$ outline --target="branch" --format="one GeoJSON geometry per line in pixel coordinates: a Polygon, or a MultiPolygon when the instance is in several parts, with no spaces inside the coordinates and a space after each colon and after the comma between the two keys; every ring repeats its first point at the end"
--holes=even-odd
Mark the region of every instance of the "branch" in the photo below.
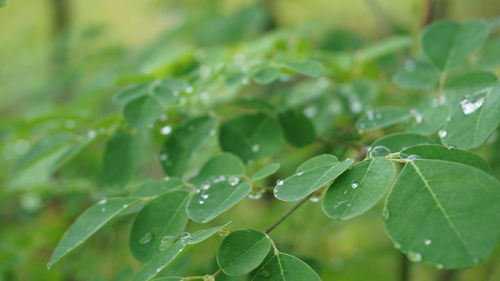
{"type": "Polygon", "coordinates": [[[293,213],[302,205],[309,200],[310,197],[314,195],[314,193],[311,193],[311,194],[302,199],[297,203],[293,206],[276,221],[265,230],[264,233],[268,234],[284,221],[287,218],[293,213]]]}

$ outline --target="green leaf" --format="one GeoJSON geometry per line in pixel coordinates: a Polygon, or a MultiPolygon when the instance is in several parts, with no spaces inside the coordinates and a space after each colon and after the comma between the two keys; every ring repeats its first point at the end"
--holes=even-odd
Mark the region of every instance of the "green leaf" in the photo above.
{"type": "Polygon", "coordinates": [[[185,245],[180,241],[171,245],[170,247],[159,253],[146,263],[133,277],[133,281],[148,281],[152,279],[160,273],[164,269],[172,263],[176,257],[180,255],[180,253],[185,249],[185,245]]]}
{"type": "Polygon", "coordinates": [[[250,229],[235,231],[228,235],[223,241],[217,253],[217,262],[224,273],[230,276],[237,276],[247,274],[259,266],[266,257],[269,252],[271,245],[270,241],[267,235],[259,231],[250,229]]]}
{"type": "Polygon", "coordinates": [[[280,164],[278,163],[273,163],[268,165],[267,165],[258,170],[255,174],[251,177],[250,182],[255,182],[259,180],[263,179],[273,174],[280,168],[280,164]]]}
{"type": "Polygon", "coordinates": [[[117,103],[119,105],[125,105],[132,101],[137,99],[147,94],[149,86],[149,84],[145,83],[140,83],[142,84],[135,85],[124,90],[113,96],[113,102],[117,103]]]}
{"type": "Polygon", "coordinates": [[[192,195],[187,205],[187,211],[188,215],[193,221],[201,223],[207,223],[246,197],[251,192],[251,186],[246,183],[242,183],[238,184],[234,181],[230,183],[230,180],[224,179],[218,177],[214,179],[213,183],[204,186],[192,195]]]}
{"type": "Polygon", "coordinates": [[[453,104],[451,118],[445,127],[440,136],[443,143],[453,145],[459,148],[466,149],[476,148],[482,145],[496,129],[500,123],[500,86],[497,85],[495,88],[488,87],[462,99],[459,103],[453,104]]]}
{"type": "Polygon", "coordinates": [[[466,96],[471,94],[482,90],[489,87],[494,87],[497,83],[498,79],[497,79],[496,75],[490,72],[480,71],[474,71],[463,74],[450,77],[446,82],[444,87],[444,91],[447,103],[452,105],[458,103],[466,96]]]}
{"type": "Polygon", "coordinates": [[[325,195],[323,203],[323,210],[328,217],[335,219],[346,220],[360,215],[364,213],[374,206],[384,195],[388,191],[396,173],[394,165],[389,159],[376,157],[378,158],[369,159],[356,164],[332,183],[325,195]]]}
{"type": "Polygon", "coordinates": [[[275,109],[273,105],[267,100],[259,98],[251,97],[242,97],[244,98],[235,99],[234,104],[242,107],[248,109],[264,111],[269,111],[274,112],[275,109]]]}
{"type": "Polygon", "coordinates": [[[442,104],[434,107],[429,107],[420,113],[419,112],[415,112],[412,114],[415,122],[412,123],[409,130],[414,133],[427,135],[435,133],[444,126],[450,116],[451,110],[450,106],[446,104],[442,104]]]}
{"type": "Polygon", "coordinates": [[[84,242],[107,223],[113,218],[117,216],[125,210],[144,201],[143,199],[135,198],[113,198],[102,200],[88,209],[78,217],[74,223],[67,229],[54,251],[47,265],[48,268],[52,267],[58,261],[84,242]]]}
{"type": "Polygon", "coordinates": [[[278,79],[281,73],[281,70],[277,67],[269,65],[261,67],[260,67],[256,69],[255,73],[253,74],[253,78],[255,82],[261,85],[266,85],[271,83],[278,79]]]}
{"type": "Polygon", "coordinates": [[[280,126],[276,119],[264,113],[253,113],[239,116],[223,124],[219,137],[221,148],[226,151],[236,154],[246,162],[264,157],[270,156],[276,152],[281,146],[282,142],[282,134],[280,126]]]}
{"type": "Polygon", "coordinates": [[[213,117],[207,116],[201,116],[187,121],[187,122],[173,131],[165,143],[160,157],[162,166],[166,174],[170,176],[182,176],[186,168],[188,161],[193,153],[203,142],[206,138],[215,133],[215,128],[217,121],[213,117]]]}
{"type": "Polygon", "coordinates": [[[204,164],[197,176],[193,177],[190,182],[195,185],[200,185],[205,181],[216,176],[228,176],[241,177],[245,175],[245,169],[243,164],[240,159],[236,156],[230,153],[223,153],[213,157],[204,164]]]}
{"type": "Polygon", "coordinates": [[[270,281],[268,280],[277,281],[321,281],[321,279],[311,267],[301,260],[293,256],[283,253],[278,253],[267,258],[263,264],[256,272],[250,281],[270,281]]]}
{"type": "Polygon", "coordinates": [[[184,184],[182,180],[178,178],[166,178],[163,180],[151,181],[143,184],[133,191],[130,196],[137,197],[148,197],[157,196],[162,194],[179,188],[183,186],[184,184]]]}
{"type": "Polygon", "coordinates": [[[135,219],[132,227],[129,242],[130,249],[134,257],[141,262],[146,262],[158,253],[171,245],[178,237],[187,225],[188,219],[185,209],[189,193],[182,191],[172,191],[164,194],[152,201],[144,208],[140,212],[135,219]]]}
{"type": "Polygon", "coordinates": [[[387,200],[384,212],[385,226],[389,235],[397,247],[411,259],[415,261],[423,261],[441,268],[451,269],[472,266],[485,259],[494,249],[497,245],[500,232],[498,225],[500,218],[500,186],[497,180],[483,171],[470,166],[458,163],[438,160],[414,160],[406,164],[399,176],[387,200]]]}
{"type": "Polygon", "coordinates": [[[489,173],[491,172],[491,168],[487,162],[481,157],[475,154],[462,150],[450,147],[446,147],[441,145],[434,145],[428,144],[426,145],[419,145],[413,146],[401,151],[401,154],[408,156],[415,155],[421,158],[426,159],[430,159],[443,160],[452,162],[456,162],[475,167],[489,173]]]}
{"type": "Polygon", "coordinates": [[[81,153],[82,151],[83,150],[95,140],[95,138],[91,137],[86,137],[81,140],[67,148],[52,164],[49,171],[50,173],[54,173],[60,169],[72,159],[81,153]]]}
{"type": "Polygon", "coordinates": [[[400,71],[395,74],[392,79],[394,83],[403,88],[412,89],[431,89],[436,87],[438,82],[438,73],[436,73],[431,70],[423,68],[418,69],[400,71]]]}
{"type": "Polygon", "coordinates": [[[152,125],[161,114],[163,110],[162,108],[156,99],[146,95],[131,101],[127,103],[123,110],[123,114],[125,119],[130,126],[137,128],[143,128],[152,125]]]}
{"type": "Polygon", "coordinates": [[[316,135],[314,125],[310,119],[303,114],[302,110],[290,108],[279,113],[279,120],[284,132],[285,139],[291,144],[296,147],[302,147],[312,143],[315,139],[316,135]]]}
{"type": "Polygon", "coordinates": [[[323,154],[312,157],[300,165],[299,166],[296,170],[298,172],[302,172],[308,170],[313,169],[317,167],[322,166],[335,165],[339,163],[339,159],[334,155],[330,154],[323,154]]]}
{"type": "Polygon", "coordinates": [[[360,131],[366,131],[378,129],[387,127],[405,121],[410,117],[409,112],[407,109],[395,107],[387,107],[383,108],[378,108],[373,110],[369,110],[364,113],[357,121],[356,126],[360,131]]]}
{"type": "Polygon", "coordinates": [[[201,230],[195,232],[190,236],[186,239],[184,241],[185,244],[188,245],[196,244],[200,243],[204,241],[212,236],[217,233],[229,224],[231,222],[229,222],[223,225],[201,230]]]}
{"type": "Polygon", "coordinates": [[[307,164],[306,168],[298,169],[296,174],[283,180],[278,182],[274,190],[274,194],[277,199],[284,201],[296,201],[301,199],[332,181],[340,175],[350,167],[355,160],[348,159],[342,162],[333,164],[326,164],[318,162],[314,163],[318,165],[307,164]]]}
{"type": "Polygon", "coordinates": [[[133,135],[131,133],[124,131],[118,131],[108,140],[103,157],[103,168],[102,175],[104,184],[110,186],[124,186],[133,176],[136,169],[139,156],[142,151],[144,139],[144,135],[141,131],[133,135]]]}
{"type": "Polygon", "coordinates": [[[443,20],[434,23],[424,30],[421,40],[423,51],[433,64],[441,70],[446,71],[462,62],[474,51],[478,49],[483,45],[487,38],[489,33],[489,29],[486,23],[481,20],[472,20],[461,23],[448,20],[443,20]]]}
{"type": "Polygon", "coordinates": [[[308,60],[296,60],[298,61],[293,61],[287,62],[283,64],[285,68],[295,72],[309,77],[316,78],[320,77],[324,72],[324,68],[322,64],[316,61],[308,60]]]}
{"type": "Polygon", "coordinates": [[[151,95],[157,99],[162,105],[167,106],[173,104],[179,103],[181,99],[179,93],[181,91],[185,89],[179,85],[169,85],[172,83],[162,83],[154,86],[151,90],[151,95]]]}
{"type": "Polygon", "coordinates": [[[398,152],[408,147],[420,144],[431,144],[435,142],[427,137],[418,134],[410,133],[395,133],[383,137],[378,139],[370,146],[370,150],[378,146],[385,147],[391,152],[398,152]]]}
{"type": "Polygon", "coordinates": [[[12,171],[13,173],[18,171],[24,168],[33,163],[57,148],[73,139],[72,135],[64,133],[58,133],[60,134],[50,135],[41,139],[32,146],[27,153],[22,156],[16,163],[12,171]]]}

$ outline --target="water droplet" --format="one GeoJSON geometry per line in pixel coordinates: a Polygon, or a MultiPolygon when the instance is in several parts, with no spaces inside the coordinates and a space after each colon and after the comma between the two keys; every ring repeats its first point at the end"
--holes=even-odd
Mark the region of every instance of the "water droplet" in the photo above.
{"type": "Polygon", "coordinates": [[[277,180],[276,185],[279,186],[283,185],[284,181],[282,180],[277,180]]]}
{"type": "Polygon", "coordinates": [[[462,100],[460,101],[460,105],[462,109],[463,114],[465,115],[469,115],[473,113],[479,109],[484,103],[485,99],[486,98],[482,97],[474,101],[473,101],[466,97],[462,100]]]}
{"type": "Polygon", "coordinates": [[[376,146],[372,148],[371,148],[369,153],[371,158],[380,157],[384,157],[390,154],[391,152],[387,147],[383,146],[376,146]]]}
{"type": "Polygon", "coordinates": [[[165,162],[168,158],[167,154],[160,154],[160,158],[159,156],[160,161],[165,162]]]}
{"type": "Polygon", "coordinates": [[[203,199],[208,199],[209,198],[209,194],[202,194],[201,197],[203,199]]]}
{"type": "Polygon", "coordinates": [[[203,183],[201,187],[202,190],[206,190],[210,189],[211,185],[208,183],[203,183]]]}
{"type": "Polygon", "coordinates": [[[430,245],[432,242],[433,241],[429,239],[425,239],[427,240],[424,240],[424,244],[426,245],[430,245]]]}
{"type": "Polygon", "coordinates": [[[207,275],[203,276],[203,281],[215,281],[215,278],[211,275],[207,275]]]}
{"type": "Polygon", "coordinates": [[[413,154],[408,156],[407,155],[406,159],[411,161],[414,160],[421,159],[421,157],[417,155],[413,154]]]}
{"type": "Polygon", "coordinates": [[[185,93],[192,93],[193,91],[193,87],[189,86],[188,86],[185,91],[187,92],[185,93]]]}
{"type": "Polygon", "coordinates": [[[151,242],[153,238],[153,234],[150,232],[145,233],[138,241],[139,245],[145,245],[151,242]]]}
{"type": "Polygon", "coordinates": [[[445,138],[447,135],[447,131],[442,129],[438,131],[438,136],[441,138],[445,138]]]}
{"type": "Polygon", "coordinates": [[[351,186],[351,188],[356,189],[359,185],[357,181],[352,181],[351,186]]]}
{"type": "Polygon", "coordinates": [[[357,113],[361,112],[363,108],[362,109],[362,104],[358,101],[353,101],[350,105],[350,109],[352,113],[357,113]]]}
{"type": "Polygon", "coordinates": [[[301,172],[299,172],[295,175],[299,176],[302,176],[304,173],[302,170],[301,172]]]}
{"type": "Polygon", "coordinates": [[[383,211],[382,215],[384,220],[388,220],[390,216],[389,210],[386,208],[384,208],[383,211]]]}
{"type": "Polygon", "coordinates": [[[94,130],[91,130],[87,131],[87,137],[91,139],[95,138],[97,136],[97,132],[94,130]]]}
{"type": "Polygon", "coordinates": [[[400,249],[401,247],[402,246],[398,243],[396,242],[395,241],[394,246],[396,249],[400,249]]]}
{"type": "Polygon", "coordinates": [[[411,261],[416,262],[420,262],[422,259],[422,255],[420,253],[412,251],[408,252],[408,257],[411,261]]]}
{"type": "Polygon", "coordinates": [[[261,198],[262,198],[262,197],[265,192],[265,190],[263,189],[253,189],[249,195],[248,196],[249,199],[257,200],[261,198]]]}
{"type": "Polygon", "coordinates": [[[158,273],[163,269],[160,267],[156,269],[157,274],[158,273]]]}
{"type": "Polygon", "coordinates": [[[160,131],[161,134],[163,135],[167,135],[171,133],[172,131],[172,127],[167,125],[167,126],[162,127],[160,131]]]}
{"type": "Polygon", "coordinates": [[[320,196],[316,195],[312,196],[309,198],[310,203],[311,202],[316,203],[320,201],[320,196]]]}
{"type": "Polygon", "coordinates": [[[374,114],[372,110],[368,110],[366,113],[366,115],[368,119],[368,120],[372,121],[374,118],[374,114]]]}
{"type": "Polygon", "coordinates": [[[418,124],[419,124],[423,121],[423,117],[417,110],[413,109],[410,111],[410,115],[415,119],[415,123],[418,124]]]}
{"type": "Polygon", "coordinates": [[[103,199],[99,201],[98,204],[98,205],[102,205],[107,203],[107,199],[103,199]]]}
{"type": "Polygon", "coordinates": [[[101,207],[101,212],[105,212],[106,210],[106,208],[104,206],[102,209],[101,207]]]}
{"type": "Polygon", "coordinates": [[[123,204],[122,207],[122,208],[126,209],[124,208],[128,208],[129,205],[127,204],[123,204]]]}
{"type": "Polygon", "coordinates": [[[211,136],[215,136],[216,132],[213,128],[212,131],[211,129],[209,133],[210,135],[211,136]]]}
{"type": "Polygon", "coordinates": [[[260,150],[260,146],[258,144],[254,144],[251,148],[252,152],[256,153],[257,152],[260,150]]]}
{"type": "Polygon", "coordinates": [[[206,201],[200,200],[199,199],[198,204],[203,205],[205,202],[206,201]]]}
{"type": "Polygon", "coordinates": [[[443,269],[444,268],[443,264],[437,264],[436,267],[438,269],[443,269]]]}
{"type": "Polygon", "coordinates": [[[227,180],[230,185],[233,186],[237,185],[240,181],[240,179],[238,177],[234,176],[229,176],[227,180]]]}

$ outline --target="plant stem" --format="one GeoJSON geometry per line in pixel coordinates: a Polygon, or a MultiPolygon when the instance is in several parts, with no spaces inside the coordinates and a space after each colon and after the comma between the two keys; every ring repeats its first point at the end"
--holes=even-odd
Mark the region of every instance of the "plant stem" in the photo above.
{"type": "Polygon", "coordinates": [[[441,271],[439,276],[438,281],[450,281],[454,280],[456,275],[458,271],[456,270],[444,270],[442,271],[441,271]]]}
{"type": "Polygon", "coordinates": [[[276,221],[265,230],[264,233],[268,234],[284,221],[287,218],[293,213],[302,205],[309,200],[309,199],[314,193],[311,194],[302,199],[297,203],[293,206],[286,212],[276,221]]]}
{"type": "Polygon", "coordinates": [[[411,265],[408,259],[403,253],[399,252],[399,263],[400,261],[399,268],[399,280],[402,281],[409,281],[410,279],[410,267],[411,265]]]}

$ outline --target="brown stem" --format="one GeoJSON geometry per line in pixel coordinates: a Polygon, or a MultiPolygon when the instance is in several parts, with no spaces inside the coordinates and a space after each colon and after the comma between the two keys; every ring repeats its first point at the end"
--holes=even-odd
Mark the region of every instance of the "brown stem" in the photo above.
{"type": "Polygon", "coordinates": [[[265,230],[264,233],[268,234],[273,230],[279,225],[288,217],[293,213],[302,205],[309,200],[310,197],[314,195],[314,193],[313,193],[300,200],[300,201],[293,206],[276,221],[265,230]]]}

